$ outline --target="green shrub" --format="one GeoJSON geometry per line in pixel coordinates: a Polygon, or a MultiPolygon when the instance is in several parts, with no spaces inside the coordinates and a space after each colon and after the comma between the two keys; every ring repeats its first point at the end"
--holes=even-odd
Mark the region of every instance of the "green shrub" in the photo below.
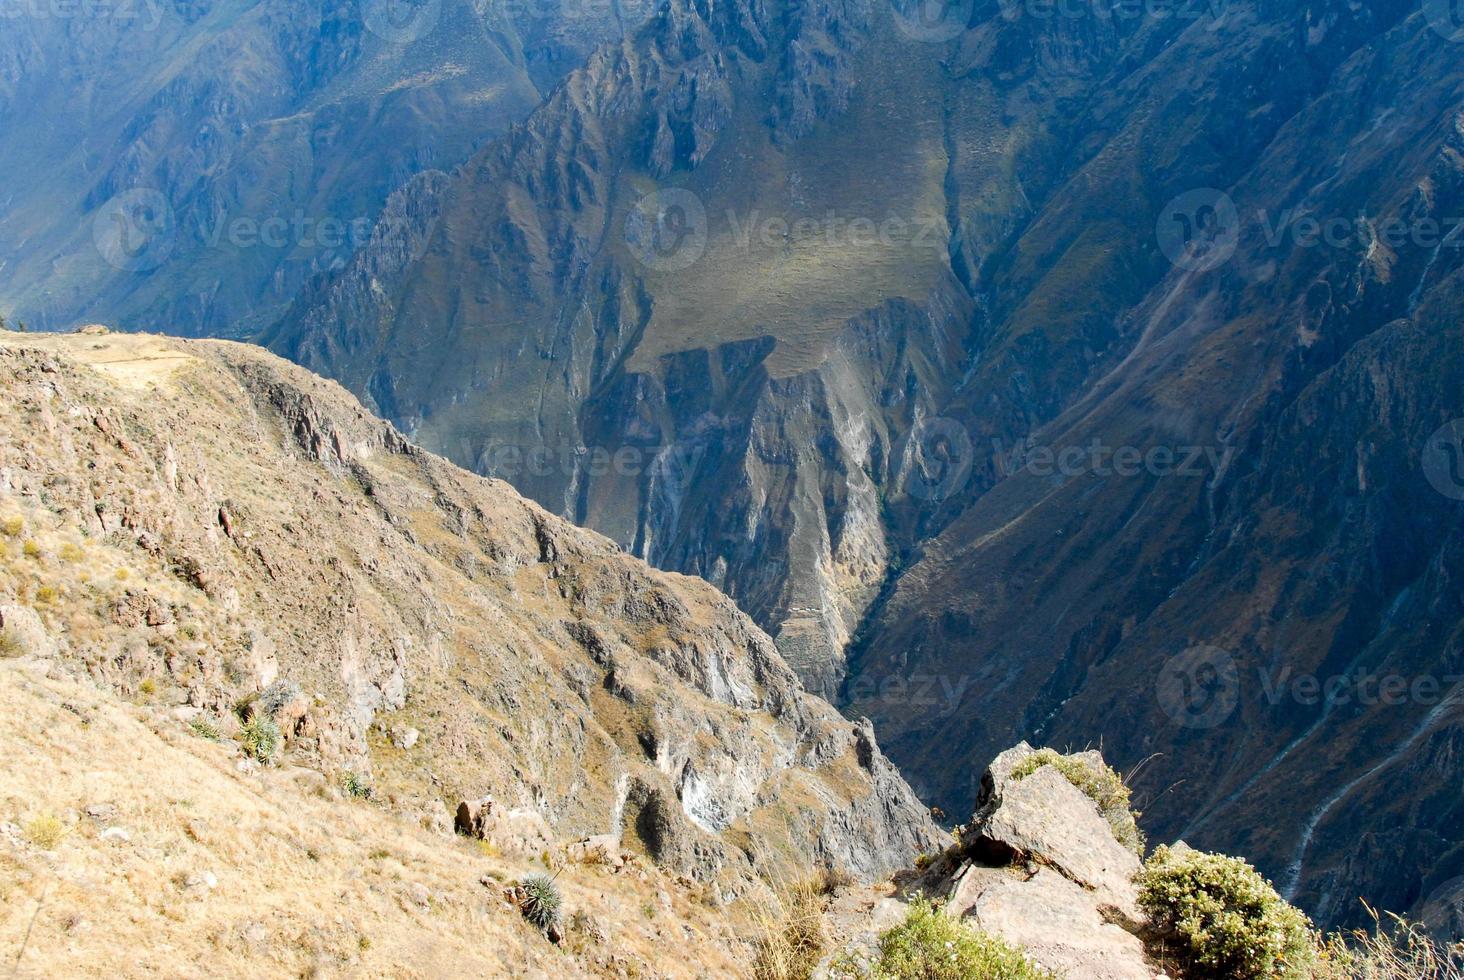
{"type": "Polygon", "coordinates": [[[341,786],[346,795],[353,799],[368,799],[371,794],[371,789],[365,777],[352,771],[344,771],[341,777],[341,786]]]}
{"type": "Polygon", "coordinates": [[[1043,748],[1026,757],[1012,771],[1012,780],[1021,780],[1034,773],[1044,766],[1052,766],[1072,784],[1095,802],[1121,844],[1142,858],[1147,843],[1137,824],[1138,812],[1132,809],[1130,790],[1116,771],[1106,765],[1098,767],[1072,756],[1067,756],[1048,748],[1043,748]]]}
{"type": "Polygon", "coordinates": [[[262,691],[254,703],[255,709],[263,715],[273,717],[284,707],[301,696],[302,691],[298,684],[289,680],[278,680],[262,691]]]}
{"type": "Polygon", "coordinates": [[[278,750],[281,739],[279,728],[272,719],[261,715],[253,718],[240,729],[239,740],[246,753],[262,763],[270,761],[278,750]]]}
{"type": "Polygon", "coordinates": [[[1222,980],[1301,980],[1309,975],[1316,958],[1317,940],[1307,916],[1283,900],[1257,871],[1241,859],[1179,847],[1159,847],[1138,876],[1139,903],[1161,935],[1176,943],[1188,977],[1222,980]]]}
{"type": "Polygon", "coordinates": [[[7,537],[13,538],[18,537],[24,532],[25,524],[24,520],[19,516],[12,515],[0,520],[0,533],[7,537]]]}
{"type": "Polygon", "coordinates": [[[524,896],[520,904],[520,910],[525,919],[542,930],[546,930],[560,922],[563,907],[562,896],[553,879],[543,874],[533,874],[524,879],[521,884],[524,896]]]}
{"type": "Polygon", "coordinates": [[[195,735],[206,740],[218,742],[221,738],[221,731],[207,719],[199,718],[189,722],[190,731],[195,735]]]}
{"type": "Polygon", "coordinates": [[[1031,962],[1022,950],[994,936],[971,928],[947,916],[939,904],[919,898],[910,907],[902,924],[884,933],[879,940],[877,961],[867,969],[846,957],[832,965],[831,977],[866,977],[870,980],[1058,980],[1058,975],[1031,962]]]}

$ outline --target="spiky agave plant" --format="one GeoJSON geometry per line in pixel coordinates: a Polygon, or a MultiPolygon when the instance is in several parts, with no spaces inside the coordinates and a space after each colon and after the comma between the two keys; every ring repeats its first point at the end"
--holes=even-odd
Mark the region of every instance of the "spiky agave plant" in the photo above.
{"type": "Polygon", "coordinates": [[[524,896],[520,906],[520,911],[527,920],[542,930],[546,930],[559,923],[562,913],[563,902],[561,894],[553,878],[544,874],[531,874],[520,883],[524,896]]]}
{"type": "Polygon", "coordinates": [[[253,719],[243,726],[239,734],[239,740],[246,753],[260,762],[269,762],[278,750],[281,739],[280,729],[271,718],[261,716],[253,719]]]}

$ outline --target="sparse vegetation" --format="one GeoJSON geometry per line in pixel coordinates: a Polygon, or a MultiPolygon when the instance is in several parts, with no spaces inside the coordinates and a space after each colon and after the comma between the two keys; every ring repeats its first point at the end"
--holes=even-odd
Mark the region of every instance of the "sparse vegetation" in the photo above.
{"type": "Polygon", "coordinates": [[[519,910],[526,920],[544,931],[560,922],[563,910],[563,902],[561,894],[553,878],[543,874],[533,874],[526,877],[520,884],[523,894],[519,910]]]}
{"type": "Polygon", "coordinates": [[[1301,980],[1311,976],[1317,960],[1317,938],[1306,915],[1283,900],[1254,868],[1241,859],[1184,848],[1159,847],[1138,876],[1139,904],[1184,965],[1185,977],[1221,980],[1301,980]]]}
{"type": "Polygon", "coordinates": [[[755,953],[753,972],[754,980],[809,980],[825,949],[827,941],[823,926],[823,899],[826,891],[821,880],[807,880],[786,890],[763,914],[758,924],[759,933],[754,943],[755,953]]]}
{"type": "Polygon", "coordinates": [[[1372,931],[1358,931],[1346,936],[1333,933],[1319,949],[1313,980],[1464,980],[1464,944],[1449,946],[1438,943],[1419,927],[1397,916],[1389,916],[1389,923],[1385,926],[1376,912],[1369,909],[1375,922],[1372,931]]]}
{"type": "Polygon", "coordinates": [[[37,559],[42,555],[42,550],[39,543],[32,539],[27,539],[22,546],[22,552],[25,557],[32,559],[37,559]]]}
{"type": "Polygon", "coordinates": [[[217,726],[206,719],[200,718],[192,720],[189,724],[190,731],[195,735],[206,740],[218,742],[221,738],[221,733],[217,726]]]}
{"type": "Polygon", "coordinates": [[[58,591],[55,587],[48,585],[42,585],[37,588],[35,595],[35,602],[38,604],[50,604],[55,602],[59,595],[58,591]]]}
{"type": "Polygon", "coordinates": [[[371,794],[371,789],[367,780],[360,774],[350,771],[344,771],[341,776],[341,785],[343,792],[351,799],[368,799],[371,794]]]}
{"type": "Polygon", "coordinates": [[[14,538],[18,537],[24,533],[25,525],[24,519],[17,515],[10,515],[0,520],[0,533],[7,537],[14,538]]]}
{"type": "Polygon", "coordinates": [[[66,831],[64,824],[56,815],[47,813],[34,816],[25,823],[22,831],[26,840],[35,846],[45,850],[53,849],[64,838],[66,831]]]}
{"type": "Polygon", "coordinates": [[[59,557],[66,562],[75,563],[84,559],[85,555],[84,551],[80,546],[73,542],[65,542],[60,548],[58,552],[59,557]]]}
{"type": "Polygon", "coordinates": [[[1045,766],[1052,766],[1077,788],[1094,801],[1109,824],[1119,842],[1142,858],[1146,847],[1146,839],[1137,824],[1139,813],[1132,808],[1130,790],[1118,773],[1107,765],[1095,766],[1075,757],[1064,755],[1050,748],[1044,748],[1036,751],[1017,764],[1012,773],[1014,781],[1026,778],[1045,766]]]}
{"type": "Polygon", "coordinates": [[[293,681],[281,679],[275,682],[263,690],[254,703],[254,710],[268,717],[273,717],[285,706],[301,696],[301,687],[293,681]]]}
{"type": "Polygon", "coordinates": [[[239,734],[239,741],[247,754],[262,763],[267,763],[273,758],[279,747],[281,738],[279,728],[271,718],[260,715],[253,718],[242,727],[239,734]]]}
{"type": "Polygon", "coordinates": [[[973,929],[947,916],[938,903],[919,898],[910,907],[904,922],[880,936],[877,961],[867,967],[846,956],[833,965],[831,975],[842,980],[1058,980],[1058,975],[1031,962],[1022,950],[996,937],[973,929]]]}

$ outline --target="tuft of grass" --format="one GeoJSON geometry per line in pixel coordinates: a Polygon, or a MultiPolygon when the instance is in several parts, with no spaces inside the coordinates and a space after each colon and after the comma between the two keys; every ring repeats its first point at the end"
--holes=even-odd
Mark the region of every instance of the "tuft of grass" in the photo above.
{"type": "Polygon", "coordinates": [[[25,525],[24,519],[17,515],[12,515],[0,520],[0,533],[7,537],[14,538],[18,537],[24,533],[25,525]]]}
{"type": "Polygon", "coordinates": [[[343,771],[340,780],[342,789],[350,799],[367,799],[371,796],[372,790],[365,777],[352,771],[343,771]]]}
{"type": "Polygon", "coordinates": [[[1389,915],[1390,922],[1385,925],[1376,911],[1367,907],[1374,924],[1370,931],[1358,930],[1347,935],[1331,934],[1319,948],[1312,980],[1464,980],[1464,944],[1445,945],[1432,939],[1422,928],[1396,915],[1389,915]]]}
{"type": "Polygon", "coordinates": [[[268,763],[279,749],[281,738],[279,728],[272,719],[264,716],[255,716],[240,729],[239,740],[246,753],[262,763],[268,763]]]}
{"type": "Polygon", "coordinates": [[[217,726],[205,719],[199,718],[189,722],[189,729],[195,735],[206,740],[216,742],[221,740],[221,733],[217,726]]]}
{"type": "Polygon", "coordinates": [[[562,896],[553,878],[543,874],[531,874],[520,883],[524,896],[520,903],[520,911],[526,920],[542,930],[547,930],[560,922],[563,911],[563,903],[562,896]]]}
{"type": "Polygon", "coordinates": [[[872,965],[866,966],[845,955],[831,966],[830,976],[839,980],[854,978],[861,980],[1058,980],[1058,975],[1031,962],[1021,949],[997,937],[971,928],[947,916],[939,904],[920,898],[911,904],[904,922],[880,936],[877,958],[872,965]]]}
{"type": "Polygon", "coordinates": [[[1268,881],[1242,859],[1179,847],[1160,846],[1135,879],[1139,889],[1139,905],[1185,965],[1185,977],[1206,980],[1308,980],[1317,961],[1318,940],[1309,920],[1302,912],[1283,900],[1268,881]]]}
{"type": "Polygon", "coordinates": [[[69,563],[74,563],[82,561],[85,557],[85,552],[81,547],[73,542],[66,542],[60,548],[58,553],[60,558],[69,563]]]}
{"type": "Polygon", "coordinates": [[[35,595],[35,602],[38,604],[50,604],[55,602],[59,596],[58,590],[54,587],[49,585],[43,585],[37,588],[35,595]]]}
{"type": "Polygon", "coordinates": [[[1022,780],[1045,766],[1052,766],[1078,789],[1095,802],[1121,844],[1142,858],[1146,847],[1146,839],[1137,824],[1137,818],[1142,815],[1132,808],[1130,789],[1115,770],[1105,765],[1098,767],[1072,756],[1064,755],[1050,748],[1043,748],[1034,752],[1016,765],[1012,772],[1012,780],[1022,780]]]}
{"type": "Polygon", "coordinates": [[[778,896],[776,901],[758,911],[758,933],[753,942],[755,952],[752,972],[755,980],[810,980],[827,946],[827,938],[823,927],[824,889],[822,880],[813,879],[796,884],[778,896]]]}
{"type": "Polygon", "coordinates": [[[28,539],[22,544],[22,552],[25,557],[32,559],[37,559],[42,555],[42,550],[40,546],[36,541],[28,539]]]}
{"type": "Polygon", "coordinates": [[[28,842],[44,850],[51,850],[64,838],[66,830],[62,821],[53,814],[38,814],[27,821],[22,830],[23,835],[28,842]]]}

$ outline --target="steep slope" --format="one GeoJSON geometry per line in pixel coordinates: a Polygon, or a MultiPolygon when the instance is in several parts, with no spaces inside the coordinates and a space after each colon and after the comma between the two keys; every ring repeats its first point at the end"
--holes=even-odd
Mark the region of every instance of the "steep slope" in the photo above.
{"type": "Polygon", "coordinates": [[[1326,920],[1355,912],[1357,893],[1403,909],[1453,873],[1458,817],[1420,771],[1451,773],[1448,703],[1338,709],[1270,693],[1283,670],[1328,678],[1357,668],[1441,679],[1452,671],[1454,500],[1428,490],[1418,460],[1430,433],[1457,416],[1451,282],[1460,85],[1457,39],[1414,3],[1267,0],[1097,17],[1089,9],[971,3],[935,24],[913,18],[925,5],[798,1],[713,4],[681,0],[624,43],[602,50],[512,134],[488,147],[456,178],[407,191],[358,260],[307,292],[269,336],[273,348],[340,380],[426,444],[608,534],[652,563],[707,577],[751,612],[809,684],[878,719],[916,787],[953,814],[969,808],[975,764],[1021,736],[1103,745],[1125,769],[1159,751],[1144,777],[1155,827],[1250,856],[1326,920]],[[1202,734],[1165,714],[1201,654],[1161,671],[1170,656],[1204,645],[1223,649],[1250,681],[1239,695],[1250,707],[1202,734]],[[1390,827],[1390,845],[1452,868],[1402,882],[1348,850],[1359,836],[1390,827]],[[1410,815],[1391,821],[1347,802],[1374,792],[1410,815]],[[1184,224],[1218,234],[1214,257],[1194,252],[1184,224]],[[1282,748],[1303,735],[1332,759],[1282,748]]]}
{"type": "Polygon", "coordinates": [[[192,335],[245,335],[272,321],[311,275],[340,263],[365,243],[388,195],[416,173],[451,168],[534,107],[545,89],[582,61],[591,48],[643,20],[652,3],[487,5],[461,0],[401,4],[379,0],[213,0],[209,2],[84,5],[17,5],[0,40],[0,164],[9,184],[0,213],[0,313],[50,330],[98,320],[131,329],[168,329],[192,335]]]}
{"type": "Polygon", "coordinates": [[[949,762],[953,744],[981,759],[1018,731],[1056,744],[1096,744],[1127,768],[1141,763],[1146,819],[1156,835],[1250,856],[1324,923],[1362,916],[1357,897],[1400,911],[1418,907],[1461,870],[1458,782],[1461,512],[1448,464],[1460,402],[1458,219],[1464,175],[1458,50],[1414,14],[1342,62],[1322,93],[1276,131],[1254,162],[1209,176],[1208,199],[1234,208],[1217,262],[1183,260],[1115,324],[1135,341],[1063,414],[1037,430],[1004,479],[929,544],[867,629],[850,708],[884,722],[896,758],[930,797],[954,808],[977,792],[949,762]],[[903,690],[877,693],[884,677],[956,677],[966,696],[918,713],[903,690]]]}
{"type": "Polygon", "coordinates": [[[712,907],[696,890],[644,865],[565,867],[557,878],[572,923],[565,944],[555,947],[502,898],[505,884],[543,867],[511,856],[486,854],[470,840],[444,838],[372,805],[336,797],[307,771],[287,768],[240,773],[228,746],[191,736],[183,724],[155,706],[129,704],[65,675],[54,661],[0,660],[0,701],[7,718],[0,751],[0,937],[13,977],[277,976],[374,977],[506,976],[613,977],[629,973],[688,978],[741,976],[748,956],[742,937],[752,931],[739,908],[712,907]],[[670,936],[686,943],[687,956],[665,956],[670,936]]]}
{"type": "Polygon", "coordinates": [[[450,826],[451,806],[483,797],[550,840],[610,834],[729,901],[762,877],[821,866],[868,878],[888,872],[940,838],[927,814],[876,747],[871,733],[804,692],[769,641],[731,602],[700,581],[651,571],[604,539],[552,517],[499,484],[474,477],[412,446],[334,385],[245,345],[118,335],[27,337],[0,334],[0,385],[11,411],[0,426],[0,491],[6,530],[0,609],[7,631],[40,618],[63,658],[100,682],[229,731],[243,713],[274,710],[292,758],[332,774],[353,773],[394,809],[434,827],[450,826]]]}

